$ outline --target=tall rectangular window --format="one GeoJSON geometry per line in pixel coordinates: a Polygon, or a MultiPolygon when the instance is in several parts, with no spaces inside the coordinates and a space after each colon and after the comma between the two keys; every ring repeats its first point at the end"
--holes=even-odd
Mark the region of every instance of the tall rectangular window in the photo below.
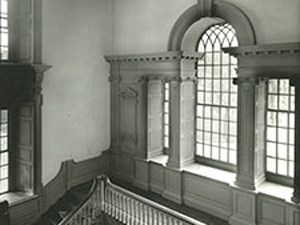
{"type": "Polygon", "coordinates": [[[270,79],[268,85],[268,92],[267,115],[266,125],[267,129],[266,154],[266,169],[269,174],[269,177],[273,175],[290,178],[294,177],[294,152],[295,144],[294,140],[295,130],[295,87],[290,86],[289,79],[270,79]]]}
{"type": "Polygon", "coordinates": [[[4,193],[8,191],[9,175],[9,150],[8,146],[9,126],[8,110],[7,109],[3,109],[1,110],[0,111],[0,194],[4,193]]]}
{"type": "Polygon", "coordinates": [[[8,0],[0,0],[0,60],[8,60],[8,51],[9,45],[8,22],[8,0]]]}
{"type": "Polygon", "coordinates": [[[169,102],[170,92],[170,84],[169,82],[165,82],[164,87],[164,93],[163,110],[163,124],[164,126],[163,133],[164,131],[163,140],[164,149],[168,149],[169,147],[169,108],[170,100],[169,102]]]}

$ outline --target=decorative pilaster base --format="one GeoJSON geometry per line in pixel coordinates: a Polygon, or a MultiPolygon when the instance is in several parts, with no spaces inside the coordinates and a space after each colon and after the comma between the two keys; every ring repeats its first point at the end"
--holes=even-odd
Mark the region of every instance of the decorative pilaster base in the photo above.
{"type": "Polygon", "coordinates": [[[133,183],[133,185],[147,191],[149,190],[149,166],[148,161],[144,159],[140,159],[136,158],[135,161],[135,173],[133,183]]]}
{"type": "Polygon", "coordinates": [[[232,225],[256,225],[256,193],[250,191],[246,191],[239,189],[234,189],[233,192],[233,213],[228,222],[232,225]]]}
{"type": "Polygon", "coordinates": [[[163,193],[163,197],[167,199],[177,203],[182,204],[182,175],[181,171],[177,169],[167,168],[166,167],[165,176],[165,189],[163,193]]]}
{"type": "Polygon", "coordinates": [[[300,204],[300,191],[294,191],[293,196],[291,199],[294,203],[299,204],[300,204]]]}

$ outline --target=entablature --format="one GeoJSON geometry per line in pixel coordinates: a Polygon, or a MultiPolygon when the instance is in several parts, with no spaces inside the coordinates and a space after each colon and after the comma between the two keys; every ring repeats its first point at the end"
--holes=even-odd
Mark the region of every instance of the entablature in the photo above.
{"type": "Polygon", "coordinates": [[[277,44],[273,44],[245,46],[229,48],[224,48],[223,50],[233,56],[238,58],[238,66],[240,73],[244,70],[250,71],[258,76],[269,76],[267,77],[275,76],[288,77],[298,75],[300,75],[300,43],[281,43],[277,44]]]}
{"type": "Polygon", "coordinates": [[[137,81],[156,78],[157,79],[163,79],[167,80],[172,79],[175,77],[179,77],[184,78],[184,80],[188,78],[193,79],[196,74],[196,70],[195,63],[200,60],[204,57],[204,53],[179,51],[177,52],[171,52],[155,53],[145,54],[131,55],[127,55],[105,56],[105,59],[109,62],[111,66],[110,70],[111,74],[110,80],[116,80],[120,81],[131,80],[135,80],[137,81]]]}

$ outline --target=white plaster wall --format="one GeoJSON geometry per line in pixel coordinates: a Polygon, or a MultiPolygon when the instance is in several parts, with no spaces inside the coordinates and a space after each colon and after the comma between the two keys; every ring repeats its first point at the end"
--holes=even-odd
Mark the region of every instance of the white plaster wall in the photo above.
{"type": "Polygon", "coordinates": [[[102,55],[111,54],[112,44],[112,0],[43,0],[43,25],[43,62],[53,66],[47,73],[43,85],[44,89],[43,120],[43,126],[42,179],[44,184],[48,182],[55,176],[59,169],[62,161],[69,159],[79,161],[97,156],[109,147],[110,139],[109,81],[108,83],[109,67],[102,55]]]}
{"type": "Polygon", "coordinates": [[[193,5],[197,3],[197,0],[114,0],[114,54],[127,54],[142,53],[163,52],[167,50],[167,46],[169,35],[174,24],[181,14],[193,5]]]}
{"type": "Polygon", "coordinates": [[[300,42],[300,28],[299,24],[300,18],[300,0],[284,0],[286,1],[278,0],[242,0],[244,1],[236,0],[226,0],[241,8],[247,15],[250,19],[255,28],[256,32],[257,40],[259,44],[277,43],[290,42],[300,42]]]}
{"type": "MultiPolygon", "coordinates": [[[[181,14],[190,7],[198,2],[195,0],[115,0],[114,7],[114,54],[131,54],[138,53],[159,52],[166,51],[170,32],[174,24],[181,14]]],[[[290,42],[300,42],[300,28],[299,24],[300,18],[300,0],[242,0],[226,0],[227,2],[232,3],[242,9],[248,16],[255,27],[257,35],[257,40],[259,44],[290,42]]]]}

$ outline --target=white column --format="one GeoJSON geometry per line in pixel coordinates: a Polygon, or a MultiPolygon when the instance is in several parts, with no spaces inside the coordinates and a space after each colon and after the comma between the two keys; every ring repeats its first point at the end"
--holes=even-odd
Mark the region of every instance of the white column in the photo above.
{"type": "Polygon", "coordinates": [[[299,118],[300,112],[300,79],[293,79],[292,82],[295,87],[295,159],[294,178],[294,190],[292,200],[293,201],[299,204],[300,204],[300,116],[299,118]]]}
{"type": "Polygon", "coordinates": [[[263,164],[262,153],[263,149],[258,149],[255,142],[261,139],[258,139],[259,135],[257,133],[259,129],[261,132],[261,126],[256,126],[262,121],[261,111],[256,108],[259,102],[259,99],[264,97],[259,95],[258,91],[263,92],[265,86],[258,86],[258,81],[254,74],[251,71],[239,70],[239,77],[235,81],[238,85],[238,152],[238,156],[236,176],[236,185],[247,189],[254,190],[258,184],[262,182],[265,178],[263,168],[263,164]],[[260,129],[256,128],[260,127],[260,129]]]}

